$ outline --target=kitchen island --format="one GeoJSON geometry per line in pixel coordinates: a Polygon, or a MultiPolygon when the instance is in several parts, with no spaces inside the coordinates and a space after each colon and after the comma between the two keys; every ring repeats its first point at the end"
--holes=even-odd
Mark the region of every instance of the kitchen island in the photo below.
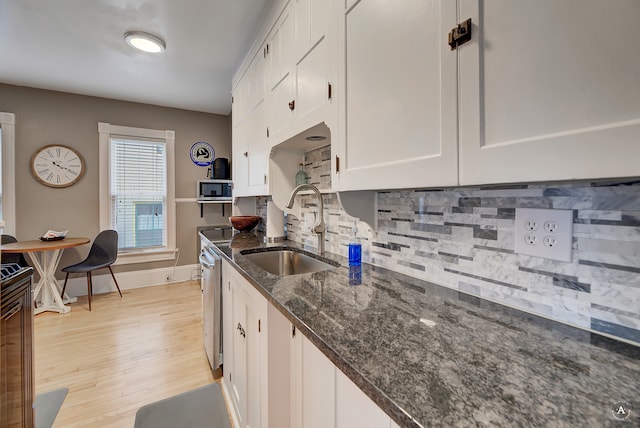
{"type": "MultiPolygon", "coordinates": [[[[359,273],[349,269],[346,258],[328,253],[324,256],[340,265],[332,269],[308,274],[279,276],[268,273],[239,253],[244,249],[268,250],[270,246],[261,243],[261,239],[246,235],[228,245],[218,245],[219,253],[350,379],[401,427],[442,426],[565,427],[606,426],[639,426],[640,348],[635,346],[532,315],[453,290],[363,263],[359,273]],[[623,423],[615,418],[620,406],[631,413],[623,423]]],[[[300,249],[298,244],[286,241],[284,245],[300,249]]]]}

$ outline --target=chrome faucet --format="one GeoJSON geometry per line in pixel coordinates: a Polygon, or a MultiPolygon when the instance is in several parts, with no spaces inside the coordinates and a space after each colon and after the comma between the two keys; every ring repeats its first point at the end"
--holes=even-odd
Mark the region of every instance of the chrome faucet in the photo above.
{"type": "Polygon", "coordinates": [[[297,193],[303,190],[313,190],[319,202],[319,209],[318,218],[316,223],[311,230],[318,235],[318,252],[320,255],[324,254],[324,242],[325,226],[323,218],[323,201],[322,196],[318,188],[311,184],[301,184],[293,189],[286,207],[290,209],[292,208],[295,202],[295,197],[297,193]]]}

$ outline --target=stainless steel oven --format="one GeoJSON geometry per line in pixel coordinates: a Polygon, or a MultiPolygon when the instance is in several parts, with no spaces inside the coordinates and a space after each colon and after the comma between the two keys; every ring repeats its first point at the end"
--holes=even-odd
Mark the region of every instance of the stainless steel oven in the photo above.
{"type": "Polygon", "coordinates": [[[210,245],[204,245],[201,251],[199,258],[201,269],[201,286],[203,309],[203,329],[205,346],[205,350],[211,366],[212,370],[218,369],[222,363],[222,333],[221,329],[222,321],[222,289],[221,285],[222,279],[222,275],[221,258],[218,256],[210,245]]]}

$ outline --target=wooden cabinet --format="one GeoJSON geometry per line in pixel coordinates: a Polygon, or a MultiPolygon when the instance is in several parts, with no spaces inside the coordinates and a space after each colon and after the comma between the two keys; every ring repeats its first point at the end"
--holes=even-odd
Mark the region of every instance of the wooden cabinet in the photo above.
{"type": "Polygon", "coordinates": [[[632,0],[607,2],[593,0],[560,2],[552,0],[544,0],[535,2],[502,0],[480,3],[474,0],[461,0],[459,18],[472,18],[473,24],[473,40],[459,48],[460,184],[468,184],[636,176],[640,174],[638,137],[640,133],[640,56],[631,52],[626,41],[633,40],[640,11],[640,2],[632,0]]]}
{"type": "Polygon", "coordinates": [[[28,272],[22,272],[9,279],[3,277],[2,292],[0,302],[0,427],[33,427],[35,418],[33,406],[34,402],[34,363],[33,342],[34,338],[33,303],[31,277],[31,267],[28,272]]]}
{"type": "Polygon", "coordinates": [[[267,325],[267,300],[226,262],[223,265],[223,308],[224,384],[236,425],[240,427],[268,427],[268,408],[267,325]]]}
{"type": "Polygon", "coordinates": [[[456,55],[448,51],[446,28],[455,24],[455,3],[444,1],[410,0],[401,2],[391,2],[383,0],[361,0],[353,8],[343,11],[342,29],[344,44],[343,109],[339,153],[339,190],[379,189],[428,186],[444,186],[457,184],[456,76],[456,55]]]}

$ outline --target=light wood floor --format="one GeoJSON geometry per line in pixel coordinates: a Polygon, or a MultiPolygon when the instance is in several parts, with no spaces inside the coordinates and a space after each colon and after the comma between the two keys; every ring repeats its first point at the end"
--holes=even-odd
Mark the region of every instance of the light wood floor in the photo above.
{"type": "Polygon", "coordinates": [[[88,312],[87,297],[80,297],[68,314],[44,313],[35,316],[35,380],[36,394],[65,386],[70,389],[53,426],[59,428],[81,427],[120,428],[133,427],[136,411],[143,405],[214,382],[204,349],[202,336],[200,287],[196,280],[182,283],[129,290],[124,290],[122,300],[116,292],[94,296],[92,300],[92,312],[88,312]]]}

